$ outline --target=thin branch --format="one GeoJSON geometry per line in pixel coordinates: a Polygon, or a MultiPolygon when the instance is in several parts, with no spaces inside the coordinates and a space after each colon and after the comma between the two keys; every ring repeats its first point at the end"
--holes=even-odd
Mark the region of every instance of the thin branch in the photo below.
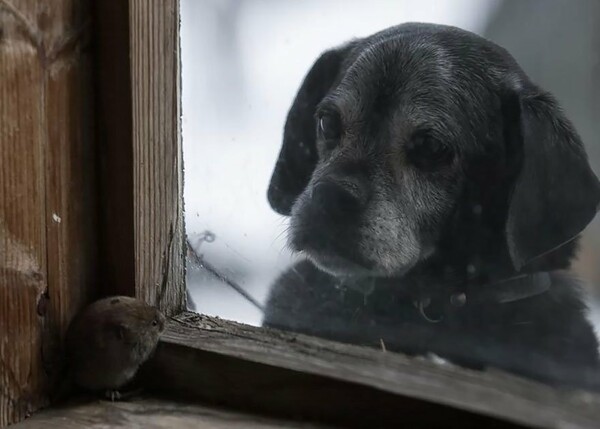
{"type": "Polygon", "coordinates": [[[215,267],[203,259],[197,252],[190,242],[189,238],[186,238],[189,255],[191,255],[193,262],[203,268],[236,291],[257,308],[264,313],[264,307],[243,288],[235,282],[224,275],[215,267]]]}

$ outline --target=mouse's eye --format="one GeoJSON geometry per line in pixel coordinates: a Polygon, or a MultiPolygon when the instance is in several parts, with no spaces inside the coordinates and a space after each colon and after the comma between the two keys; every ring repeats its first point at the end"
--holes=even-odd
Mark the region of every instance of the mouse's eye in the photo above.
{"type": "Polygon", "coordinates": [[[425,133],[417,133],[412,138],[410,142],[405,147],[406,153],[410,163],[414,165],[418,168],[425,171],[434,171],[450,164],[454,158],[454,151],[449,145],[436,139],[425,133]]]}
{"type": "Polygon", "coordinates": [[[325,142],[327,148],[331,149],[336,146],[341,135],[342,131],[341,122],[339,116],[334,114],[327,113],[322,115],[318,119],[318,132],[320,136],[325,142]]]}
{"type": "Polygon", "coordinates": [[[152,322],[152,326],[158,326],[159,323],[158,322],[155,318],[152,322]]]}

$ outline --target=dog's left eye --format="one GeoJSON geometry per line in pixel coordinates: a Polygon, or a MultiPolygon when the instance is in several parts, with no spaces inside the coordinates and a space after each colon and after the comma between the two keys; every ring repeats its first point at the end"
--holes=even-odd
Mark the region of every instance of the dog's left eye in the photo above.
{"type": "Polygon", "coordinates": [[[450,164],[454,157],[454,152],[450,146],[432,137],[425,133],[417,133],[406,146],[406,151],[409,161],[418,168],[425,171],[433,171],[450,164]]]}
{"type": "Polygon", "coordinates": [[[341,124],[340,119],[335,115],[329,114],[325,114],[320,116],[318,120],[318,130],[320,134],[327,143],[327,146],[335,146],[336,142],[337,142],[341,135],[341,124]]]}

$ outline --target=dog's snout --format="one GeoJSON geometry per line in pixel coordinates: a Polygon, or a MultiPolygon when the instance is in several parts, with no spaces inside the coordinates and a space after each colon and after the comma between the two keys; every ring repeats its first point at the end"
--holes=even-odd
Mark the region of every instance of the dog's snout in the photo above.
{"type": "Polygon", "coordinates": [[[365,200],[364,192],[357,184],[344,184],[330,180],[322,180],[315,184],[312,191],[311,201],[315,209],[331,217],[341,217],[358,211],[364,206],[365,200]]]}

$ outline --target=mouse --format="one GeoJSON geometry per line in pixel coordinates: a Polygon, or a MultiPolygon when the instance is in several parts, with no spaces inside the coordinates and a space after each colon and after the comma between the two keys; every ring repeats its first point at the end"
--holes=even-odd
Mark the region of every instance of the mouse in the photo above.
{"type": "Polygon", "coordinates": [[[70,323],[65,340],[67,370],[71,382],[76,386],[90,392],[103,392],[111,401],[123,399],[119,390],[133,379],[141,365],[152,355],[165,328],[166,317],[157,309],[135,298],[124,296],[111,296],[94,302],[82,310],[70,323]]]}

